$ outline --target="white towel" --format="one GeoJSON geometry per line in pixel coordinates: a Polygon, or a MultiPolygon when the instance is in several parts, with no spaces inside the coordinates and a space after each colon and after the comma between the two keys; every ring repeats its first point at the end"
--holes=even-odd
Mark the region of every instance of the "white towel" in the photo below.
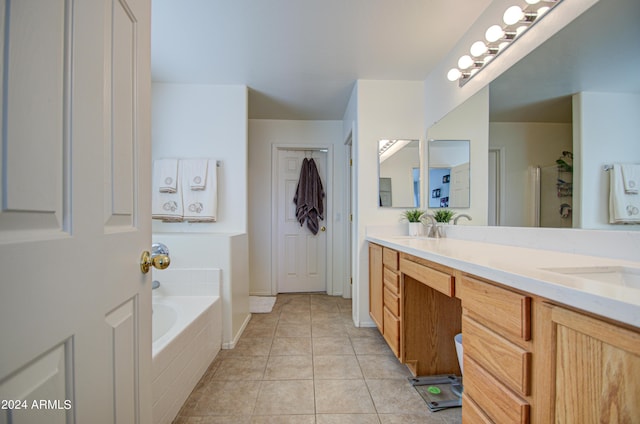
{"type": "Polygon", "coordinates": [[[209,158],[207,165],[208,170],[204,190],[192,190],[190,182],[183,178],[182,182],[184,217],[184,221],[195,222],[215,222],[217,219],[217,175],[216,160],[209,158]]]}
{"type": "Polygon", "coordinates": [[[182,161],[183,163],[183,178],[185,182],[188,182],[190,190],[206,190],[206,185],[208,169],[208,163],[207,159],[186,159],[182,161]]]}
{"type": "Polygon", "coordinates": [[[155,172],[152,182],[152,218],[173,222],[179,222],[183,220],[183,206],[181,182],[181,164],[177,163],[177,180],[176,191],[172,193],[168,192],[163,192],[160,190],[161,182],[155,176],[155,172]]]}
{"type": "Polygon", "coordinates": [[[640,187],[640,165],[628,164],[621,164],[622,175],[623,179],[624,189],[627,194],[637,194],[640,187]]]}
{"type": "Polygon", "coordinates": [[[154,182],[157,182],[159,191],[165,193],[176,193],[177,189],[178,173],[178,159],[159,159],[154,161],[153,166],[153,176],[154,182]]]}
{"type": "Polygon", "coordinates": [[[612,169],[609,170],[610,174],[610,187],[609,210],[609,222],[612,224],[640,224],[640,196],[633,194],[628,194],[625,192],[622,172],[622,167],[618,164],[614,164],[612,169]]]}

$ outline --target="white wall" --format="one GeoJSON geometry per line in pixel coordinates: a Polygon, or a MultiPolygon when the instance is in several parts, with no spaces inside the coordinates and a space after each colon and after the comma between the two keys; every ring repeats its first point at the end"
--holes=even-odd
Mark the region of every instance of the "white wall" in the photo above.
{"type": "Polygon", "coordinates": [[[206,157],[215,158],[221,161],[221,165],[218,169],[218,221],[214,223],[165,223],[153,220],[153,232],[209,232],[232,233],[247,231],[247,128],[248,111],[247,87],[242,85],[207,85],[154,83],[152,101],[152,159],[172,157],[187,158],[206,157]]]}
{"type": "Polygon", "coordinates": [[[349,278],[345,260],[348,249],[345,243],[345,233],[347,229],[344,195],[345,187],[344,183],[347,179],[345,162],[346,153],[342,131],[342,121],[295,121],[273,120],[249,120],[249,231],[250,235],[249,250],[251,275],[250,292],[256,295],[271,295],[272,280],[272,233],[274,218],[272,214],[272,146],[279,145],[329,147],[332,158],[332,165],[333,186],[325,186],[327,204],[331,202],[333,216],[326,216],[327,232],[331,242],[328,247],[328,264],[332,264],[328,269],[327,278],[329,286],[328,293],[335,295],[342,295],[349,278]]]}
{"type": "MultiPolygon", "coordinates": [[[[488,215],[488,149],[489,127],[489,88],[484,88],[442,119],[430,127],[427,132],[427,139],[470,140],[470,208],[456,209],[457,212],[468,214],[472,217],[471,225],[487,225],[488,215]]],[[[428,162],[428,147],[427,149],[427,164],[428,162]]]]}
{"type": "Polygon", "coordinates": [[[223,347],[233,347],[249,317],[249,269],[247,232],[248,154],[247,126],[248,112],[247,87],[242,85],[209,85],[154,83],[152,87],[152,159],[172,157],[185,158],[205,157],[218,159],[222,163],[218,170],[218,220],[214,223],[165,223],[153,220],[153,240],[165,243],[169,247],[172,259],[171,268],[220,268],[222,272],[221,290],[223,322],[223,347]]]}
{"type": "Polygon", "coordinates": [[[573,97],[575,166],[574,179],[574,204],[578,206],[573,222],[581,228],[619,230],[640,230],[640,226],[620,225],[610,225],[608,217],[609,175],[603,170],[603,166],[615,163],[640,163],[640,94],[582,92],[573,97]]]}
{"type": "Polygon", "coordinates": [[[353,289],[353,314],[356,325],[363,326],[374,326],[368,312],[368,245],[364,240],[367,226],[399,223],[402,208],[380,208],[377,188],[378,168],[378,140],[383,139],[414,139],[424,141],[425,137],[424,114],[423,82],[407,81],[387,81],[359,80],[355,89],[345,116],[346,127],[344,131],[348,131],[348,121],[352,122],[355,114],[356,129],[354,136],[354,170],[356,187],[354,211],[355,215],[354,221],[355,225],[354,234],[355,255],[353,269],[354,278],[353,289]]]}
{"type": "Polygon", "coordinates": [[[489,126],[489,148],[502,148],[501,152],[504,153],[504,181],[505,185],[503,203],[505,213],[501,218],[501,225],[508,226],[529,226],[533,206],[530,190],[530,183],[528,170],[530,166],[541,166],[554,165],[556,160],[562,155],[562,151],[573,151],[572,125],[560,123],[511,123],[491,122],[489,126]]]}

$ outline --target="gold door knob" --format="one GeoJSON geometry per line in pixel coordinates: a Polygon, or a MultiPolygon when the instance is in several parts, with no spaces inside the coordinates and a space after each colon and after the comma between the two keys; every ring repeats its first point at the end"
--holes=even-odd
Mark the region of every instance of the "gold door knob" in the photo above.
{"type": "Polygon", "coordinates": [[[326,231],[326,227],[324,226],[323,225],[320,229],[320,231],[325,232],[326,231]]]}
{"type": "Polygon", "coordinates": [[[140,262],[140,266],[141,272],[145,274],[149,272],[151,265],[157,269],[166,269],[170,264],[170,259],[169,255],[159,254],[152,257],[151,253],[148,251],[144,251],[141,256],[140,262]]]}

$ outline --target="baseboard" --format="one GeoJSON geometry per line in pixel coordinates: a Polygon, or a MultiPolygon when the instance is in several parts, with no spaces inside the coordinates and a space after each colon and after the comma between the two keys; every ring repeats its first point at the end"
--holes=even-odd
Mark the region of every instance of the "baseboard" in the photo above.
{"type": "Polygon", "coordinates": [[[222,349],[231,349],[235,348],[236,345],[243,333],[251,318],[251,314],[248,314],[239,330],[233,340],[222,344],[222,349]]]}

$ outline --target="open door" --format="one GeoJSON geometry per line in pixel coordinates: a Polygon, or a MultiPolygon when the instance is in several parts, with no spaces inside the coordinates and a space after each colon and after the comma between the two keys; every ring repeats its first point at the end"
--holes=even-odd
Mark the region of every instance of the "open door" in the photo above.
{"type": "Polygon", "coordinates": [[[2,132],[0,158],[0,399],[6,402],[0,410],[0,423],[151,423],[150,365],[151,361],[151,298],[150,277],[141,273],[139,262],[142,251],[151,248],[150,173],[150,0],[110,0],[104,1],[44,0],[12,1],[0,1],[2,59],[2,132]]]}

